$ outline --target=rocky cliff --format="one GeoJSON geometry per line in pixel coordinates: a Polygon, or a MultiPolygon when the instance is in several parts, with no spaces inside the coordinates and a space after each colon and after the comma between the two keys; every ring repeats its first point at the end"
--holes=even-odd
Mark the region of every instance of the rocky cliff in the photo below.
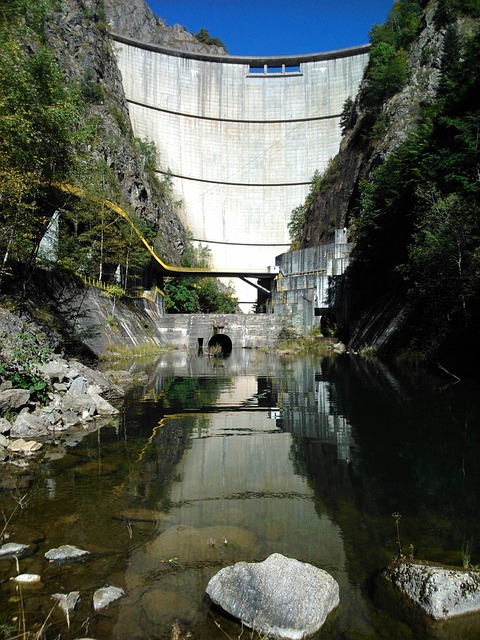
{"type": "MultiPolygon", "coordinates": [[[[86,176],[91,176],[98,165],[104,182],[105,197],[117,203],[143,221],[156,233],[155,248],[167,263],[180,264],[184,250],[188,247],[187,233],[177,215],[181,203],[175,200],[168,181],[158,179],[152,166],[148,166],[148,141],[137,140],[133,134],[121,76],[114,54],[114,44],[109,35],[111,30],[142,40],[194,51],[225,53],[223,49],[202,44],[180,26],[170,27],[155,17],[143,0],[65,0],[58,4],[58,11],[47,20],[44,38],[70,86],[78,86],[82,99],[83,119],[95,128],[95,133],[87,148],[79,148],[79,156],[84,158],[86,176]]],[[[29,332],[42,344],[90,359],[102,354],[110,344],[135,346],[139,342],[160,342],[154,335],[157,315],[161,312],[153,302],[130,299],[116,300],[99,289],[84,287],[80,279],[63,272],[45,272],[37,268],[29,277],[28,288],[20,282],[15,268],[1,283],[2,303],[4,294],[10,305],[18,305],[19,323],[32,322],[29,332]],[[26,294],[18,304],[18,294],[23,288],[26,294]]],[[[33,54],[41,43],[25,29],[22,39],[23,47],[33,54]]],[[[148,288],[155,277],[155,272],[147,266],[142,284],[148,288]]],[[[71,178],[75,185],[87,188],[80,173],[71,178]]],[[[13,323],[11,329],[13,334],[22,333],[13,323]]]]}
{"type": "MultiPolygon", "coordinates": [[[[134,139],[129,117],[128,106],[123,90],[122,79],[116,63],[112,43],[107,30],[106,16],[102,0],[65,0],[54,20],[49,22],[47,30],[47,39],[54,51],[57,60],[64,71],[67,79],[76,79],[91,96],[89,100],[89,115],[97,121],[97,133],[94,147],[88,149],[96,162],[103,162],[114,172],[124,202],[131,206],[139,218],[149,221],[156,230],[162,254],[167,262],[178,264],[187,242],[185,230],[177,215],[176,210],[178,206],[165,187],[149,174],[145,166],[145,159],[140,142],[134,139]]],[[[126,0],[122,5],[126,21],[130,12],[141,14],[141,2],[133,3],[133,9],[126,0]]],[[[131,23],[148,28],[149,23],[147,19],[131,23]]],[[[116,2],[117,10],[120,15],[120,3],[116,2]]]]}
{"type": "Polygon", "coordinates": [[[196,39],[194,35],[178,24],[171,26],[167,25],[163,19],[154,15],[144,0],[104,0],[105,12],[109,31],[121,35],[144,42],[160,45],[169,48],[178,49],[189,52],[205,53],[225,55],[225,49],[218,46],[205,44],[196,39]]]}
{"type": "Polygon", "coordinates": [[[353,350],[372,345],[385,353],[403,353],[405,357],[433,362],[440,357],[452,363],[472,358],[472,353],[459,348],[458,335],[474,337],[472,329],[479,312],[477,273],[475,263],[478,250],[478,219],[475,215],[478,205],[478,147],[473,141],[478,121],[478,58],[480,15],[475,7],[445,0],[400,0],[395,3],[386,25],[372,29],[372,46],[369,63],[357,97],[345,104],[341,120],[343,136],[339,153],[331,162],[307,208],[299,239],[301,247],[310,247],[333,241],[334,228],[347,228],[351,239],[355,244],[352,263],[347,273],[347,294],[342,336],[353,350]]]}
{"type": "Polygon", "coordinates": [[[368,74],[359,90],[359,96],[354,102],[342,140],[338,156],[332,160],[328,180],[329,186],[316,196],[307,213],[301,236],[301,246],[309,247],[334,241],[334,229],[349,226],[358,205],[359,184],[363,180],[368,180],[371,171],[384,161],[410,134],[418,121],[420,107],[435,99],[439,81],[445,30],[439,30],[433,21],[437,4],[433,2],[424,13],[419,36],[413,43],[409,56],[409,78],[403,90],[393,96],[382,104],[382,120],[388,124],[380,137],[369,131],[371,114],[362,102],[361,95],[369,81],[368,74]]]}

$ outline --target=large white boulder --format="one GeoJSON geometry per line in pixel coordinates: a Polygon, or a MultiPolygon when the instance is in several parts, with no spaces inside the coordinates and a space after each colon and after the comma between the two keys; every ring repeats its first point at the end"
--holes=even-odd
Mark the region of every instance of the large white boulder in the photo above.
{"type": "Polygon", "coordinates": [[[313,634],[322,627],[328,615],[339,603],[339,586],[332,576],[323,570],[280,554],[273,554],[264,561],[259,563],[241,562],[222,569],[209,581],[206,591],[213,602],[251,628],[262,634],[292,640],[299,640],[313,634]]]}

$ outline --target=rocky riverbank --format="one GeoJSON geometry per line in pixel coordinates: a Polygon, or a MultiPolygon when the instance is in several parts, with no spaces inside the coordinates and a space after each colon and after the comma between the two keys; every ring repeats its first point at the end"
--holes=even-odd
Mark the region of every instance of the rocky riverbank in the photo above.
{"type": "MultiPolygon", "coordinates": [[[[70,360],[60,349],[61,345],[57,340],[54,332],[47,334],[31,320],[20,317],[4,309],[0,309],[0,464],[25,466],[26,459],[40,451],[54,451],[57,457],[61,451],[82,439],[85,434],[109,423],[116,415],[124,397],[124,390],[102,374],[78,360],[70,360]]],[[[9,478],[9,473],[2,473],[2,478],[9,478]]],[[[8,482],[6,488],[11,488],[8,482]]]]}

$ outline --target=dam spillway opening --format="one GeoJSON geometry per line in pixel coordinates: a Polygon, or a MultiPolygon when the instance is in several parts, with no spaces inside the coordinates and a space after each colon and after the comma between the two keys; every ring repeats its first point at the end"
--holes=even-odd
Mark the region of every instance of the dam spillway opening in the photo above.
{"type": "Polygon", "coordinates": [[[232,341],[226,334],[216,334],[208,341],[208,346],[209,350],[219,354],[224,357],[228,356],[231,354],[233,346],[232,341]]]}

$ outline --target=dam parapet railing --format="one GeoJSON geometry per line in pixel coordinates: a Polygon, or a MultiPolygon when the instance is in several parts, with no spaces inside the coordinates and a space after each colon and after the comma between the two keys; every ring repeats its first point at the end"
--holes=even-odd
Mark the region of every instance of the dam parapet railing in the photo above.
{"type": "Polygon", "coordinates": [[[287,67],[296,67],[302,63],[336,59],[369,53],[371,47],[370,43],[357,46],[322,52],[277,56],[240,56],[191,52],[137,40],[112,32],[108,33],[114,41],[141,49],[173,56],[209,62],[216,62],[224,64],[241,64],[248,65],[254,68],[260,68],[265,66],[275,68],[281,68],[283,64],[287,67]]]}

